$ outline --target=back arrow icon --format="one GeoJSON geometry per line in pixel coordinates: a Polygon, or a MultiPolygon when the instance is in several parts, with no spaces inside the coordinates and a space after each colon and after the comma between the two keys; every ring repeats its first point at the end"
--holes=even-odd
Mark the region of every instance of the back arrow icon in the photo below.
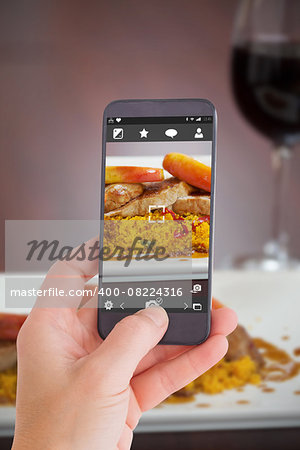
{"type": "Polygon", "coordinates": [[[124,305],[123,307],[124,303],[123,301],[120,305],[120,308],[123,309],[124,309],[124,305]]]}
{"type": "Polygon", "coordinates": [[[185,311],[188,307],[188,304],[186,303],[184,303],[185,307],[184,305],[184,309],[185,311]]]}

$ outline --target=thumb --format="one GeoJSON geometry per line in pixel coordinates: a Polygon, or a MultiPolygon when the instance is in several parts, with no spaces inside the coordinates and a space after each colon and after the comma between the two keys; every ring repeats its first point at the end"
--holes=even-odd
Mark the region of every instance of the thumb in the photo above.
{"type": "Polygon", "coordinates": [[[161,339],[165,333],[168,325],[168,316],[165,310],[160,307],[152,307],[138,311],[133,315],[128,316],[116,324],[111,332],[97,350],[90,356],[97,361],[102,372],[104,367],[109,381],[109,390],[115,391],[115,389],[125,389],[128,385],[139,362],[161,339]]]}

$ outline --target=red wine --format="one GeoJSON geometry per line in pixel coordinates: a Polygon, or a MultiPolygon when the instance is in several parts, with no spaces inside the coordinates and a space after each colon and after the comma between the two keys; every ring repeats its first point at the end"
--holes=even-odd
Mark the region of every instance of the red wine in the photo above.
{"type": "Polygon", "coordinates": [[[300,44],[292,43],[251,43],[246,45],[234,47],[232,57],[232,85],[234,96],[241,111],[245,117],[254,127],[277,143],[293,144],[300,140],[300,44]]]}

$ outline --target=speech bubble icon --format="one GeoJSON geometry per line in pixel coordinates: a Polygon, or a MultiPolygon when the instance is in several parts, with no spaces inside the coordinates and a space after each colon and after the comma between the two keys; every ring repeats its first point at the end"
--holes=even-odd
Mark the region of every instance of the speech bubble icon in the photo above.
{"type": "Polygon", "coordinates": [[[168,129],[165,131],[165,135],[173,139],[178,133],[176,129],[168,129]]]}

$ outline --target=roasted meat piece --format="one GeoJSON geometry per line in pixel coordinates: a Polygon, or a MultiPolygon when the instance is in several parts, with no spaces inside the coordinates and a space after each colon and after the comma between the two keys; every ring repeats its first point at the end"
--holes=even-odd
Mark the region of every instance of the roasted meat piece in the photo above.
{"type": "Polygon", "coordinates": [[[254,360],[258,368],[261,368],[264,364],[263,358],[259,352],[250,336],[247,332],[245,328],[240,325],[238,325],[236,329],[227,337],[229,346],[225,359],[229,361],[236,360],[248,355],[254,360]]]}
{"type": "Polygon", "coordinates": [[[143,193],[120,208],[109,211],[106,215],[108,217],[118,215],[125,217],[138,215],[143,216],[149,212],[149,206],[168,206],[173,205],[178,198],[188,195],[195,189],[184,181],[181,181],[176,178],[172,177],[161,182],[145,184],[145,189],[143,193]]]}
{"type": "Polygon", "coordinates": [[[194,194],[183,197],[178,198],[172,207],[173,211],[178,214],[185,214],[206,215],[210,215],[210,195],[194,194]]]}
{"type": "Polygon", "coordinates": [[[10,368],[15,366],[17,361],[17,357],[16,344],[14,341],[10,341],[0,340],[0,371],[3,371],[10,368]]]}
{"type": "Polygon", "coordinates": [[[105,213],[119,208],[138,196],[143,193],[144,189],[143,185],[139,183],[118,183],[116,184],[110,184],[106,186],[105,191],[105,207],[104,209],[105,213]]]}

